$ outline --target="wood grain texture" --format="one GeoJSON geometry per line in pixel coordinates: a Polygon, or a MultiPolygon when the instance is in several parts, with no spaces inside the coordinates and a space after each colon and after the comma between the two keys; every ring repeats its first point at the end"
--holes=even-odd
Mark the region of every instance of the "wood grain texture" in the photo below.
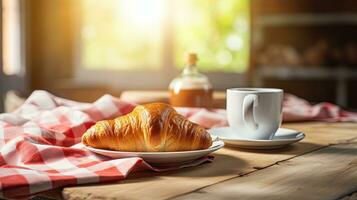
{"type": "Polygon", "coordinates": [[[270,167],[247,175],[242,177],[232,179],[177,198],[177,200],[184,199],[202,199],[206,200],[215,199],[263,199],[267,200],[274,199],[288,199],[292,200],[297,199],[337,199],[350,193],[357,190],[357,143],[351,144],[343,144],[330,146],[311,153],[282,162],[270,167]]]}
{"type": "Polygon", "coordinates": [[[269,150],[251,151],[233,148],[223,148],[213,155],[217,156],[213,162],[196,167],[160,174],[148,172],[131,177],[117,183],[89,185],[64,188],[62,192],[64,199],[89,199],[93,198],[110,199],[144,199],[165,199],[192,192],[208,186],[252,172],[258,169],[263,169],[282,161],[287,160],[322,149],[331,144],[345,143],[357,138],[357,124],[349,123],[316,123],[309,123],[284,124],[284,127],[296,129],[304,132],[307,136],[303,141],[285,148],[277,150],[269,150]]]}

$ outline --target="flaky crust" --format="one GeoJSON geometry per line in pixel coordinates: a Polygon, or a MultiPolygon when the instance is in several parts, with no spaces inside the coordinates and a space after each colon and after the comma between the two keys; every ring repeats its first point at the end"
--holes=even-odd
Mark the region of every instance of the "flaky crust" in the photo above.
{"type": "Polygon", "coordinates": [[[122,151],[145,152],[159,152],[182,151],[206,149],[212,145],[212,141],[208,132],[202,127],[189,121],[179,114],[169,105],[161,103],[151,103],[153,104],[140,105],[135,108],[132,112],[124,116],[119,117],[113,120],[106,120],[98,122],[88,130],[82,137],[82,143],[90,147],[105,149],[122,151]]]}

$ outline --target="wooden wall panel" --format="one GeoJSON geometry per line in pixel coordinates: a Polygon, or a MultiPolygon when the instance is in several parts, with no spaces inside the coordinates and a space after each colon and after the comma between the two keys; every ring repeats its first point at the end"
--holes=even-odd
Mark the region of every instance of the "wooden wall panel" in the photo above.
{"type": "Polygon", "coordinates": [[[75,9],[73,1],[69,0],[30,0],[26,2],[27,10],[27,26],[29,27],[27,39],[28,41],[28,56],[27,58],[29,67],[31,71],[32,83],[32,89],[42,88],[51,90],[57,79],[63,79],[72,77],[73,73],[73,63],[74,56],[73,52],[74,48],[73,39],[73,9],[75,9]]]}

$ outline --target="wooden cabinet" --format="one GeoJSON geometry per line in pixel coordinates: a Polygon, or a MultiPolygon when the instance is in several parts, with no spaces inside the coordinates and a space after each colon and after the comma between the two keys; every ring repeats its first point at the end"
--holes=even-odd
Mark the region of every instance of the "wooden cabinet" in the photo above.
{"type": "Polygon", "coordinates": [[[353,91],[354,85],[350,83],[357,80],[357,31],[357,1],[345,0],[318,0],[314,1],[304,0],[292,0],[288,2],[281,0],[253,0],[252,5],[252,64],[250,78],[255,86],[264,87],[278,87],[312,101],[329,101],[350,108],[356,107],[353,100],[357,95],[353,91]]]}

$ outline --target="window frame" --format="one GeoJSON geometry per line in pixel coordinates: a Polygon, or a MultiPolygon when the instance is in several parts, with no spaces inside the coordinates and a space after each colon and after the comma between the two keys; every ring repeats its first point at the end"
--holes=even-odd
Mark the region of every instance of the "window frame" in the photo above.
{"type": "MultiPolygon", "coordinates": [[[[167,89],[170,81],[178,75],[182,71],[175,67],[174,60],[174,44],[172,35],[173,29],[170,22],[173,20],[172,15],[168,14],[165,19],[163,29],[163,52],[160,69],[149,69],[145,70],[141,69],[125,70],[91,70],[84,67],[81,61],[82,50],[81,39],[81,22],[82,18],[81,13],[77,11],[73,14],[74,18],[74,53],[74,82],[81,85],[87,85],[91,86],[100,85],[110,85],[113,89],[124,90],[148,90],[167,89]]],[[[250,58],[248,58],[249,62],[246,72],[221,72],[217,71],[201,72],[207,76],[214,87],[214,89],[221,90],[232,87],[242,87],[248,85],[247,76],[250,64],[250,58]]],[[[174,9],[172,4],[169,0],[168,7],[166,12],[169,13],[174,9]]],[[[81,3],[79,3],[78,9],[81,9],[81,3]]],[[[250,25],[250,32],[252,28],[250,25]]]]}
{"type": "MultiPolygon", "coordinates": [[[[28,13],[27,9],[27,4],[26,0],[16,0],[18,4],[18,8],[19,26],[19,32],[18,36],[19,44],[19,52],[18,56],[20,67],[19,71],[13,74],[7,74],[3,71],[4,69],[4,64],[3,60],[4,54],[4,50],[2,47],[0,50],[0,113],[5,111],[5,100],[6,96],[9,91],[14,91],[18,93],[24,94],[28,93],[30,86],[29,84],[30,80],[28,73],[27,64],[27,54],[26,56],[27,50],[27,35],[29,28],[25,20],[28,13]]],[[[0,44],[3,48],[3,33],[4,26],[3,28],[4,7],[0,11],[0,44]]],[[[0,0],[1,7],[3,4],[3,0],[0,0]]]]}

